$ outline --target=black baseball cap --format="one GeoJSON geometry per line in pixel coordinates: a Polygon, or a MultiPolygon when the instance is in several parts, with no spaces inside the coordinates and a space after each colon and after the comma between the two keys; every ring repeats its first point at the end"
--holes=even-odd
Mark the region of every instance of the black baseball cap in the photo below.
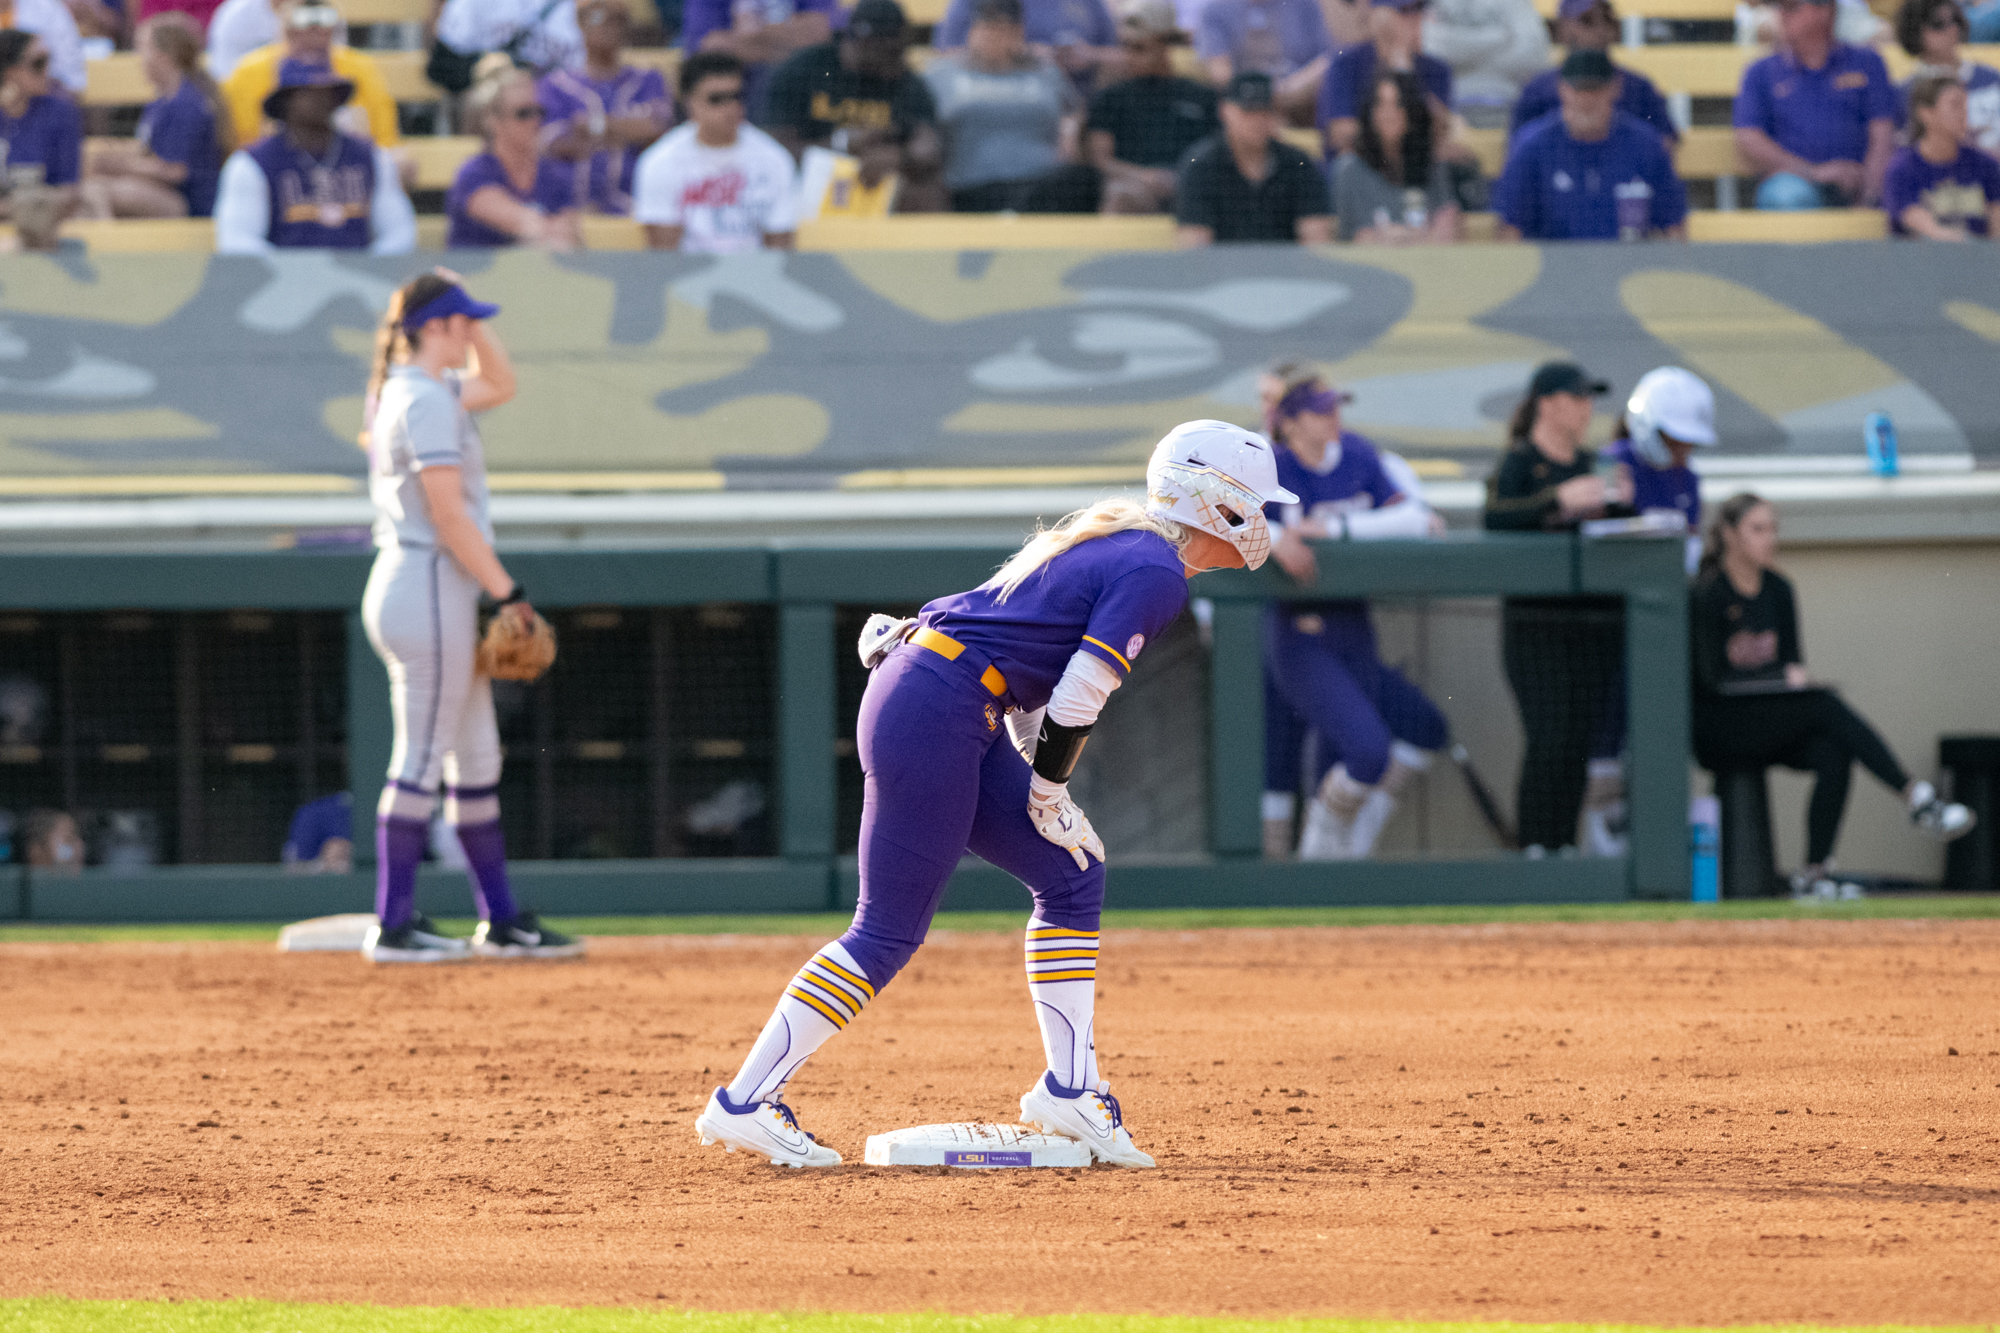
{"type": "Polygon", "coordinates": [[[1268,74],[1254,71],[1241,71],[1232,77],[1222,94],[1222,98],[1246,110],[1258,111],[1271,109],[1274,102],[1273,82],[1268,74]]]}
{"type": "Polygon", "coordinates": [[[907,19],[901,6],[894,0],[860,0],[851,13],[844,30],[846,36],[858,38],[877,36],[901,36],[907,27],[907,19]]]}
{"type": "Polygon", "coordinates": [[[1578,88],[1599,88],[1617,79],[1619,72],[1607,54],[1600,50],[1577,49],[1570,52],[1561,65],[1559,78],[1562,82],[1578,88]]]}
{"type": "Polygon", "coordinates": [[[1563,393],[1584,397],[1593,397],[1607,394],[1611,387],[1608,382],[1591,376],[1574,362],[1547,362],[1536,368],[1528,389],[1528,396],[1535,400],[1552,394],[1563,393]]]}

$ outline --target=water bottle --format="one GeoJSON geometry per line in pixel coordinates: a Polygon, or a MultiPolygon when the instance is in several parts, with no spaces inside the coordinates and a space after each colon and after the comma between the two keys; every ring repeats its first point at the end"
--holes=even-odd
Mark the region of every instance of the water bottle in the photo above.
{"type": "Polygon", "coordinates": [[[1692,902],[1718,902],[1720,897],[1719,868],[1720,814],[1718,797],[1695,797],[1690,804],[1689,820],[1692,856],[1692,902]]]}
{"type": "Polygon", "coordinates": [[[1635,179],[1626,183],[1613,185],[1613,192],[1620,241],[1638,241],[1645,240],[1650,229],[1653,191],[1649,184],[1642,179],[1635,179]]]}
{"type": "Polygon", "coordinates": [[[1891,477],[1899,475],[1897,436],[1891,419],[1886,413],[1878,411],[1869,414],[1865,419],[1863,428],[1865,447],[1872,471],[1878,476],[1891,477]]]}

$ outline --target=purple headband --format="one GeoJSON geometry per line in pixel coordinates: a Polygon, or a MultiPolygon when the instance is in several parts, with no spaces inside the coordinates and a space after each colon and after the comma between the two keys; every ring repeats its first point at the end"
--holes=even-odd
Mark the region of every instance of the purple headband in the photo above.
{"type": "Polygon", "coordinates": [[[1279,420],[1288,419],[1306,411],[1328,413],[1337,409],[1341,404],[1352,401],[1352,395],[1327,388],[1315,380],[1297,385],[1282,398],[1273,410],[1273,416],[1279,420]]]}

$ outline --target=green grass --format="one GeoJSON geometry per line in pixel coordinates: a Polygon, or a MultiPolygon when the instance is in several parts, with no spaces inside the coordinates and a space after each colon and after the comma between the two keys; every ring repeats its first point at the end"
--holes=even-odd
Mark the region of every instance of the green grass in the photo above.
{"type": "MultiPolygon", "coordinates": [[[[1587,1333],[1665,1333],[1637,1325],[1466,1323],[1318,1319],[1258,1321],[1222,1318],[1072,1315],[1028,1318],[994,1316],[815,1314],[731,1314],[586,1308],[492,1309],[291,1304],[243,1300],[175,1302],[77,1301],[55,1298],[0,1301],[0,1333],[660,1333],[1587,1333]]],[[[1856,1326],[1841,1333],[1901,1333],[1912,1326],[1856,1326]]],[[[1766,1333],[1820,1326],[1741,1326],[1736,1333],[1766,1333]]]]}
{"type": "MultiPolygon", "coordinates": [[[[1712,920],[1766,920],[2000,918],[2000,895],[1881,897],[1822,907],[1800,906],[1783,899],[1746,900],[1711,904],[1660,902],[1552,905],[1110,910],[1103,915],[1106,930],[1274,929],[1278,928],[1712,920]]],[[[590,935],[838,935],[849,919],[845,914],[564,917],[550,920],[563,930],[590,935]]],[[[0,924],[0,942],[274,941],[281,923],[118,925],[0,924]]],[[[977,932],[1018,932],[1027,916],[1022,912],[946,912],[935,919],[937,929],[977,932]]],[[[440,923],[455,933],[470,934],[473,921],[448,919],[440,923]]]]}

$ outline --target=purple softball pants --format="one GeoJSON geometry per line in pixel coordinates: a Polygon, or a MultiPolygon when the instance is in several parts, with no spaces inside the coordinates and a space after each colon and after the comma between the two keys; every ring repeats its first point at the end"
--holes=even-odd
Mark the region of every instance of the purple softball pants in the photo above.
{"type": "Polygon", "coordinates": [[[860,891],[854,922],[839,941],[879,990],[900,971],[925,938],[947,882],[966,849],[1022,881],[1031,890],[1037,919],[1064,929],[1097,930],[1104,896],[1105,867],[1094,859],[1079,871],[1071,854],[1040,837],[1027,814],[1031,768],[1009,739],[1001,702],[978,682],[988,663],[970,651],[952,662],[913,644],[893,650],[872,674],[860,710],[856,738],[866,783],[859,845],[860,891]]]}
{"type": "Polygon", "coordinates": [[[1266,746],[1290,744],[1287,752],[1266,751],[1266,790],[1289,791],[1297,785],[1298,749],[1306,724],[1319,732],[1325,744],[1320,760],[1329,769],[1337,757],[1358,783],[1378,783],[1388,767],[1393,742],[1400,739],[1423,750],[1438,750],[1448,742],[1448,724],[1439,709],[1411,682],[1379,660],[1374,632],[1365,605],[1350,611],[1333,610],[1319,616],[1321,631],[1312,634],[1298,629],[1295,615],[1280,604],[1267,610],[1265,626],[1265,673],[1267,709],[1272,698],[1286,705],[1294,718],[1267,717],[1266,746]]]}

